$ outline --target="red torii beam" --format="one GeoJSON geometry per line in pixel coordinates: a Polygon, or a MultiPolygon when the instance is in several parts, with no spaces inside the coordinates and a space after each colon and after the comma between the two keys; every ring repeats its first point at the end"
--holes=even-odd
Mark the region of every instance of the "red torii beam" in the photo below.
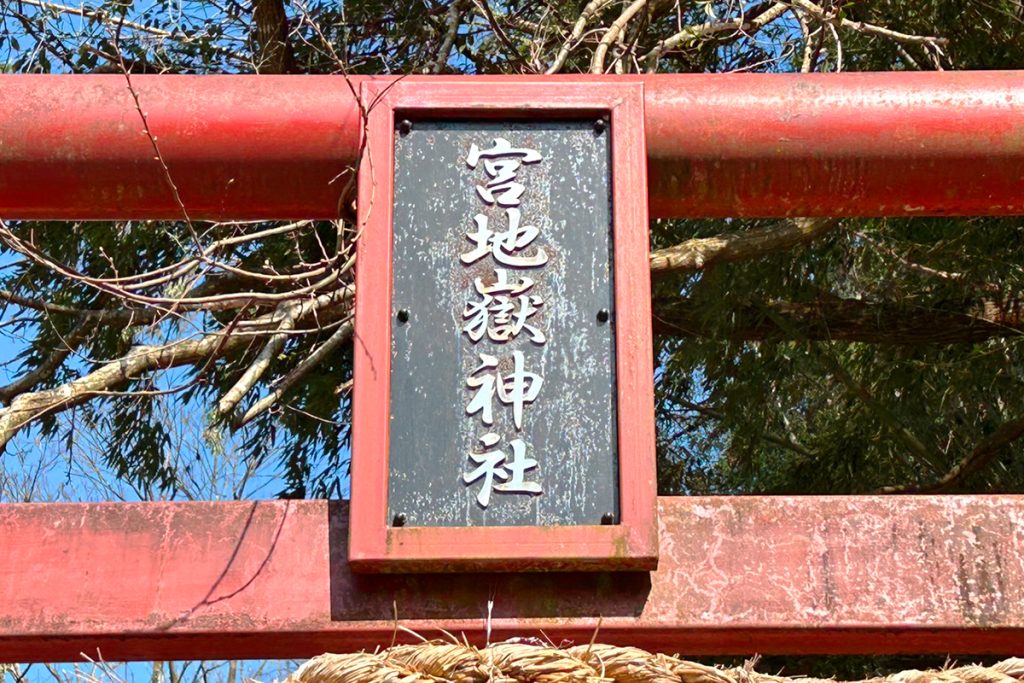
{"type": "MultiPolygon", "coordinates": [[[[666,75],[608,77],[643,81],[649,170],[649,208],[651,217],[957,215],[1012,215],[1024,213],[1024,72],[666,75]]],[[[318,76],[134,76],[132,82],[187,210],[194,219],[337,218],[346,175],[357,159],[362,128],[356,95],[362,77],[318,76]]],[[[179,219],[181,215],[122,76],[25,76],[4,76],[0,96],[0,208],[5,218],[84,219],[179,219]]],[[[429,85],[454,78],[473,78],[485,88],[539,77],[411,77],[402,80],[429,85]]],[[[586,87],[591,78],[559,77],[566,88],[586,87]]]]}
{"type": "MultiPolygon", "coordinates": [[[[602,640],[691,653],[1014,652],[1024,647],[1024,496],[939,497],[665,498],[660,500],[661,566],[652,574],[354,576],[345,564],[346,506],[322,501],[245,503],[0,505],[0,660],[67,660],[99,650],[106,659],[297,656],[391,642],[395,608],[402,624],[433,637],[441,627],[481,640],[489,626],[494,638],[543,632],[550,638],[588,640],[600,623],[602,640]],[[486,622],[487,601],[494,598],[493,621],[486,622]]],[[[652,216],[915,215],[1012,215],[1024,213],[1024,72],[948,73],[922,74],[645,76],[644,83],[652,216]]],[[[194,219],[325,218],[337,216],[347,173],[357,158],[361,129],[359,105],[342,77],[137,77],[131,79],[183,201],[194,219]]],[[[0,215],[11,218],[88,219],[174,219],[182,217],[121,76],[5,76],[0,81],[0,215]]],[[[586,87],[587,79],[565,77],[565,87],[586,87]]],[[[479,83],[498,88],[505,79],[479,77],[479,83]]],[[[412,77],[425,88],[443,79],[412,77]]]]}
{"type": "Polygon", "coordinates": [[[80,653],[109,659],[300,657],[414,640],[396,629],[396,622],[429,638],[464,632],[477,644],[485,640],[488,601],[493,599],[491,641],[514,636],[539,636],[588,642],[597,630],[600,641],[686,654],[954,652],[958,654],[1024,651],[1024,496],[673,498],[660,499],[661,560],[656,572],[379,575],[354,575],[347,566],[347,504],[323,501],[196,503],[0,504],[4,559],[0,566],[0,661],[77,660],[80,653]]]}

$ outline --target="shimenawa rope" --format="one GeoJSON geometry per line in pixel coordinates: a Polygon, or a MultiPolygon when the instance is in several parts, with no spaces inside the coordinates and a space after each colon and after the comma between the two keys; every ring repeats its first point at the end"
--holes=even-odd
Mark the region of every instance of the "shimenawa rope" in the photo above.
{"type": "MultiPolygon", "coordinates": [[[[637,648],[596,644],[563,648],[552,647],[516,639],[482,648],[459,643],[436,641],[397,646],[375,653],[325,654],[311,659],[289,677],[285,683],[837,683],[831,679],[774,676],[756,672],[751,665],[726,669],[708,666],[662,654],[653,654],[637,648]]],[[[1017,683],[1024,680],[1024,658],[1010,658],[989,667],[971,665],[931,671],[909,670],[883,677],[868,679],[861,683],[1017,683]]]]}

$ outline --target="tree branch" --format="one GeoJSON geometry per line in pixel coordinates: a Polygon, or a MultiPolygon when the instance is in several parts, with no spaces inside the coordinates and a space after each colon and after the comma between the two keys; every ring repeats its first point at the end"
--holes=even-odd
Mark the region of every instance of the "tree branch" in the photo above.
{"type": "Polygon", "coordinates": [[[650,256],[652,277],[660,277],[673,273],[698,271],[715,264],[752,259],[810,242],[827,233],[839,224],[838,219],[814,218],[794,218],[770,226],[722,234],[705,238],[694,238],[680,244],[653,252],[650,256]]]}
{"type": "Polygon", "coordinates": [[[590,19],[615,0],[590,0],[581,13],[574,25],[573,29],[547,70],[546,74],[551,75],[559,72],[563,67],[570,53],[580,39],[590,19]]]}
{"type": "Polygon", "coordinates": [[[289,39],[289,30],[287,18],[282,0],[253,0],[253,19],[255,26],[255,41],[258,48],[255,67],[259,74],[283,74],[295,72],[295,58],[289,39]]]}
{"type": "MultiPolygon", "coordinates": [[[[95,370],[73,381],[50,390],[19,394],[7,408],[0,409],[0,453],[18,431],[36,419],[79,405],[96,396],[104,395],[146,372],[205,362],[243,348],[252,342],[252,331],[269,326],[277,330],[281,324],[281,314],[276,312],[247,322],[248,329],[243,333],[233,324],[197,339],[176,341],[165,345],[136,347],[122,358],[104,364],[95,370]]],[[[320,309],[347,301],[352,295],[353,288],[345,288],[294,304],[301,312],[297,319],[305,317],[320,309]]]]}
{"type": "Polygon", "coordinates": [[[299,320],[311,315],[315,315],[318,310],[331,303],[337,303],[332,295],[318,297],[306,302],[279,307],[273,315],[280,320],[274,333],[252,363],[238,380],[223,396],[217,404],[216,414],[221,417],[230,414],[238,403],[253,387],[266,372],[274,358],[281,350],[299,320]]]}
{"type": "Polygon", "coordinates": [[[236,418],[233,425],[236,429],[243,426],[268,409],[289,391],[296,383],[302,379],[343,343],[347,342],[351,337],[354,330],[354,325],[351,320],[345,323],[328,338],[324,343],[298,364],[273,387],[269,394],[256,402],[241,416],[236,418]]]}
{"type": "Polygon", "coordinates": [[[620,15],[612,24],[605,33],[598,45],[593,56],[590,70],[591,74],[600,74],[604,72],[604,64],[608,50],[616,41],[630,20],[647,5],[647,0],[634,0],[620,15]]]}
{"type": "Polygon", "coordinates": [[[668,336],[718,338],[740,341],[778,341],[796,339],[816,341],[839,341],[897,345],[973,343],[989,339],[1017,337],[1024,334],[1024,316],[1017,308],[982,302],[971,310],[952,311],[849,299],[834,299],[812,302],[766,302],[750,303],[729,310],[729,324],[707,318],[689,298],[659,297],[653,300],[653,326],[656,333],[668,336]],[[792,327],[792,333],[782,328],[767,315],[767,310],[792,327]]]}
{"type": "Polygon", "coordinates": [[[884,487],[878,493],[943,493],[955,490],[962,482],[988,465],[1010,445],[1024,436],[1024,417],[1002,423],[994,433],[980,443],[965,457],[943,476],[933,483],[916,486],[898,487],[884,487]]]}
{"type": "Polygon", "coordinates": [[[81,322],[65,337],[61,341],[61,345],[54,350],[36,366],[9,384],[0,388],[0,404],[9,404],[13,397],[31,389],[38,384],[51,376],[64,362],[89,336],[96,327],[96,320],[87,319],[81,322]]]}
{"type": "Polygon", "coordinates": [[[725,32],[734,31],[748,35],[752,35],[768,24],[774,21],[791,8],[787,2],[777,2],[772,4],[765,3],[751,11],[752,18],[741,16],[730,20],[710,22],[688,26],[669,37],[658,42],[640,61],[646,64],[646,68],[649,73],[656,72],[659,59],[663,53],[676,47],[682,43],[725,32]]]}
{"type": "Polygon", "coordinates": [[[467,0],[452,0],[447,13],[445,34],[441,44],[433,60],[423,69],[427,73],[439,74],[443,72],[448,60],[457,35],[461,19],[463,7],[467,0]]]}
{"type": "Polygon", "coordinates": [[[903,33],[869,23],[840,18],[828,12],[820,6],[808,0],[792,0],[792,4],[805,10],[819,20],[831,24],[837,24],[842,27],[861,33],[883,37],[901,43],[910,44],[943,46],[948,44],[948,39],[935,36],[925,36],[903,33]]]}

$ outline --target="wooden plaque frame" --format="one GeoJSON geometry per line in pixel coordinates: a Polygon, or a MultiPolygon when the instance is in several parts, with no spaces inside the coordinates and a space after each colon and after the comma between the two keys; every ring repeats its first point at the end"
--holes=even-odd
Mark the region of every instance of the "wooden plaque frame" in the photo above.
{"type": "Polygon", "coordinates": [[[360,94],[366,121],[358,179],[358,241],[351,515],[348,560],[355,571],[391,571],[651,570],[657,566],[658,548],[646,171],[642,82],[583,82],[570,85],[540,80],[481,86],[471,81],[439,82],[429,88],[401,80],[393,82],[362,82],[360,94]],[[457,117],[464,119],[610,117],[615,311],[616,319],[616,396],[621,520],[616,525],[529,527],[393,527],[387,519],[392,303],[392,226],[395,128],[398,117],[457,117]]]}

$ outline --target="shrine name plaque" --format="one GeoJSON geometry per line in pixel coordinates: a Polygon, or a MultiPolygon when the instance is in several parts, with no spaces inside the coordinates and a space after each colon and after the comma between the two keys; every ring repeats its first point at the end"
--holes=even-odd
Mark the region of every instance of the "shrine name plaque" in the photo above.
{"type": "Polygon", "coordinates": [[[359,171],[359,247],[357,269],[352,515],[349,556],[354,568],[371,571],[649,568],[656,559],[652,390],[642,112],[640,84],[596,84],[581,96],[553,90],[550,83],[524,83],[486,97],[486,86],[404,84],[367,84],[362,95],[374,103],[368,114],[366,142],[359,171]],[[525,99],[513,104],[517,88],[525,99]]]}
{"type": "Polygon", "coordinates": [[[613,524],[619,517],[615,387],[609,132],[603,120],[513,122],[405,120],[400,123],[394,152],[392,334],[388,517],[393,526],[528,526],[613,524]]]}

